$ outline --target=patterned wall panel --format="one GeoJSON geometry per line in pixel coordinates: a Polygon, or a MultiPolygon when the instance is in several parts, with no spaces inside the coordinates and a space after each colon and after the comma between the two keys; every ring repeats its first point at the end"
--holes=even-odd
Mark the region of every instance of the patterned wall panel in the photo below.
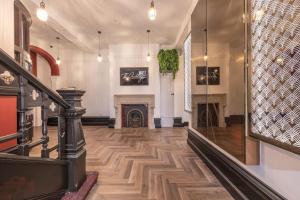
{"type": "Polygon", "coordinates": [[[252,0],[251,3],[252,26],[251,30],[252,34],[252,101],[251,128],[252,135],[295,152],[300,152],[300,13],[300,0],[252,0]]]}
{"type": "Polygon", "coordinates": [[[191,112],[192,110],[192,96],[191,77],[191,33],[187,38],[184,43],[184,106],[185,110],[191,112]]]}

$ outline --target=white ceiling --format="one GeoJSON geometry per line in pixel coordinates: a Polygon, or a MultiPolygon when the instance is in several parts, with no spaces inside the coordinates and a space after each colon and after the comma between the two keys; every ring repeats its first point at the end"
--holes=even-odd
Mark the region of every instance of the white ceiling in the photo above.
{"type": "Polygon", "coordinates": [[[45,0],[47,10],[50,17],[46,25],[38,21],[35,16],[35,12],[40,0],[21,0],[30,11],[33,17],[32,34],[34,36],[55,41],[55,37],[59,35],[80,47],[92,50],[97,49],[98,38],[97,34],[97,30],[103,31],[102,40],[104,45],[112,44],[133,43],[147,43],[147,37],[146,30],[151,29],[151,43],[156,43],[164,45],[170,45],[174,44],[189,10],[195,0],[155,0],[155,5],[157,9],[157,20],[151,22],[146,15],[150,5],[151,0],[45,0]]]}

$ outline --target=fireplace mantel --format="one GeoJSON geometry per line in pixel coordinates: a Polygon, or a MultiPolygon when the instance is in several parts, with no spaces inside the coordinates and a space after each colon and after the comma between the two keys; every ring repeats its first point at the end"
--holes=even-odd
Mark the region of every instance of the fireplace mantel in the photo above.
{"type": "Polygon", "coordinates": [[[122,118],[121,120],[122,114],[122,104],[147,104],[148,108],[148,125],[149,129],[153,129],[155,128],[154,123],[154,117],[155,99],[155,95],[147,94],[129,94],[131,95],[123,94],[118,94],[114,95],[114,104],[116,120],[115,128],[119,130],[122,126],[122,118]]]}

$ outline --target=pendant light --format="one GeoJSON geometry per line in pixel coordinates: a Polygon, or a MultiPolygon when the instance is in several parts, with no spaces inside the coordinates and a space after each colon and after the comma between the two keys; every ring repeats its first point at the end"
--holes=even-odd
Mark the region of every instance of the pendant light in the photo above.
{"type": "Polygon", "coordinates": [[[97,58],[98,62],[102,62],[103,59],[100,50],[101,52],[101,31],[98,31],[99,40],[98,53],[98,57],[97,58]]]}
{"type": "Polygon", "coordinates": [[[147,30],[148,38],[148,51],[146,59],[148,63],[149,62],[151,61],[150,48],[150,30],[147,30]]]}
{"type": "Polygon", "coordinates": [[[58,37],[56,37],[57,41],[57,55],[56,64],[59,65],[61,64],[60,53],[60,38],[58,37]]]}
{"type": "Polygon", "coordinates": [[[40,6],[37,10],[36,14],[39,20],[44,21],[42,22],[46,22],[48,19],[48,14],[45,8],[46,7],[44,2],[43,0],[40,2],[40,6]]]}
{"type": "Polygon", "coordinates": [[[155,20],[157,15],[157,12],[154,4],[154,0],[152,0],[151,3],[150,8],[148,12],[148,16],[151,21],[155,20]]]}

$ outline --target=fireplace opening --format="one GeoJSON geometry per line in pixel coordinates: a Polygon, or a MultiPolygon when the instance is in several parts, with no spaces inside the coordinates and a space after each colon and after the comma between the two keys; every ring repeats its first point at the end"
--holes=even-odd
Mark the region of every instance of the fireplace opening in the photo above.
{"type": "Polygon", "coordinates": [[[129,127],[136,128],[140,127],[144,127],[144,121],[143,119],[144,117],[141,111],[139,110],[132,110],[128,112],[127,121],[127,126],[129,127]]]}
{"type": "Polygon", "coordinates": [[[125,104],[123,105],[122,106],[122,127],[133,128],[148,127],[148,105],[140,104],[125,104]]]}
{"type": "Polygon", "coordinates": [[[206,104],[198,104],[198,127],[204,128],[208,126],[209,127],[218,127],[219,125],[219,104],[217,103],[209,103],[208,105],[206,104]],[[208,108],[208,112],[207,114],[207,110],[208,108]]]}

